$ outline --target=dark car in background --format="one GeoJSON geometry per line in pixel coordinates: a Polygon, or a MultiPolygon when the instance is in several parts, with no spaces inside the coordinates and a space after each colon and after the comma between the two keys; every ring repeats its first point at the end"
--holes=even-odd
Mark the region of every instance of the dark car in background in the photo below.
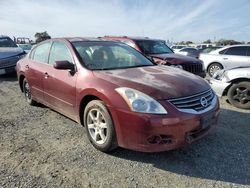
{"type": "Polygon", "coordinates": [[[146,38],[132,37],[122,36],[124,37],[107,36],[103,37],[108,40],[119,41],[125,43],[130,46],[147,56],[153,58],[156,63],[159,64],[167,65],[183,69],[187,71],[200,76],[204,78],[205,77],[205,73],[203,63],[201,60],[191,57],[179,54],[175,54],[172,49],[169,48],[163,40],[146,38]]]}
{"type": "Polygon", "coordinates": [[[39,44],[30,51],[29,55],[17,63],[17,73],[20,86],[25,95],[26,101],[30,104],[41,103],[71,118],[86,127],[86,132],[91,143],[99,150],[107,152],[119,146],[137,151],[152,152],[171,150],[200,139],[216,126],[219,110],[218,99],[207,82],[203,79],[188,72],[167,66],[158,66],[136,50],[123,43],[98,39],[75,38],[50,39],[39,44]]]}
{"type": "Polygon", "coordinates": [[[24,57],[26,54],[22,48],[18,47],[12,39],[7,36],[0,36],[0,75],[6,74],[8,73],[15,72],[15,68],[17,61],[24,57]]]}

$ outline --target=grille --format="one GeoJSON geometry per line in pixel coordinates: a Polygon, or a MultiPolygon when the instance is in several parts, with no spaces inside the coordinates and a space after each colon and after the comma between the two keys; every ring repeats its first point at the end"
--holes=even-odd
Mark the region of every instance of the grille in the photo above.
{"type": "Polygon", "coordinates": [[[175,99],[167,100],[171,103],[177,108],[180,109],[192,109],[198,112],[203,110],[210,106],[214,97],[214,92],[210,89],[206,91],[198,94],[186,97],[179,98],[175,99]]]}
{"type": "Polygon", "coordinates": [[[196,63],[198,64],[182,64],[182,65],[184,69],[185,70],[192,73],[199,73],[203,72],[202,64],[198,63],[200,64],[196,63]]]}
{"type": "Polygon", "coordinates": [[[12,66],[15,66],[17,62],[19,59],[19,57],[17,56],[13,57],[0,60],[0,68],[4,68],[12,66]]]}

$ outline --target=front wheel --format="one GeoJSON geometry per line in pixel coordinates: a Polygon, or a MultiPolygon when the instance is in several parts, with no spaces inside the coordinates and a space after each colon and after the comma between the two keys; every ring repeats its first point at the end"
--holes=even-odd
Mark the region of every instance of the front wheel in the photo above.
{"type": "Polygon", "coordinates": [[[28,104],[33,105],[37,104],[36,103],[33,99],[30,87],[26,79],[27,78],[24,78],[23,83],[23,90],[25,97],[26,100],[28,104]]]}
{"type": "Polygon", "coordinates": [[[86,107],[84,113],[84,124],[86,128],[87,134],[88,137],[93,146],[99,150],[104,152],[108,152],[116,148],[117,146],[116,136],[114,127],[111,116],[110,115],[105,105],[102,101],[98,100],[94,100],[90,102],[89,102],[86,107]]]}
{"type": "Polygon", "coordinates": [[[229,89],[227,95],[230,103],[235,106],[239,108],[246,109],[250,109],[250,82],[244,81],[246,82],[241,82],[233,84],[229,89]]]}
{"type": "Polygon", "coordinates": [[[214,74],[216,72],[223,69],[222,65],[218,63],[211,63],[213,64],[209,65],[208,69],[208,73],[211,78],[214,74]]]}

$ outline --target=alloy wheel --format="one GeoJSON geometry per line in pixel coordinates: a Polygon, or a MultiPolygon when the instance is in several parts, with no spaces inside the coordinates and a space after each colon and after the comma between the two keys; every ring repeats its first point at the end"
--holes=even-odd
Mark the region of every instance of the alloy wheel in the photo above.
{"type": "Polygon", "coordinates": [[[98,144],[104,144],[107,139],[107,132],[108,130],[107,121],[106,121],[104,116],[100,110],[96,108],[90,110],[87,116],[87,122],[88,132],[89,130],[90,135],[94,141],[98,144]]]}

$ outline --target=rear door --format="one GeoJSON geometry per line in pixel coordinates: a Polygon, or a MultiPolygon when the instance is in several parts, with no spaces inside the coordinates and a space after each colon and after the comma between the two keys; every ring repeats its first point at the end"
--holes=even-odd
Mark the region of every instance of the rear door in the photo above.
{"type": "Polygon", "coordinates": [[[73,58],[68,46],[64,42],[60,41],[55,41],[52,45],[49,58],[49,65],[44,75],[43,83],[44,87],[44,97],[46,101],[54,108],[60,112],[74,119],[74,109],[76,102],[76,81],[77,73],[72,73],[68,70],[59,70],[54,68],[55,61],[68,61],[73,64],[74,64],[73,58]]]}
{"type": "Polygon", "coordinates": [[[48,59],[49,51],[51,46],[51,42],[46,42],[39,45],[31,51],[30,55],[29,59],[30,58],[29,64],[25,67],[26,71],[26,77],[28,81],[31,88],[32,95],[36,101],[44,102],[43,87],[43,74],[46,69],[47,69],[48,65],[48,59]]]}
{"type": "Polygon", "coordinates": [[[245,66],[249,65],[249,57],[247,55],[247,47],[245,46],[236,46],[228,48],[222,56],[222,63],[225,69],[226,68],[232,68],[236,67],[245,66]]]}

